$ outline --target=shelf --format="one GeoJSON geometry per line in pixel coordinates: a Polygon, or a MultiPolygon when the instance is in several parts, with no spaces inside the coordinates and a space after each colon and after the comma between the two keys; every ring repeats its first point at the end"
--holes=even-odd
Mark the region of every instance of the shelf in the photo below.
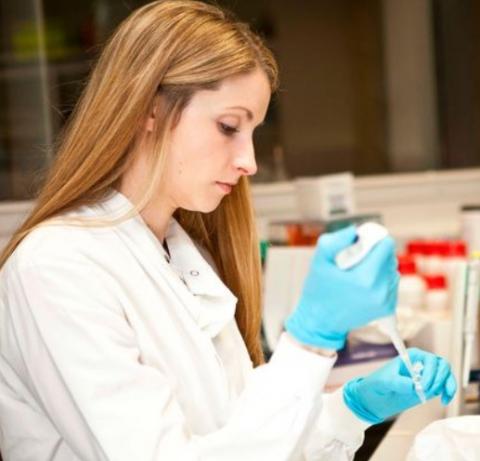
{"type": "MultiPolygon", "coordinates": [[[[38,62],[30,63],[10,65],[4,69],[0,69],[0,79],[12,79],[36,77],[40,78],[40,68],[41,64],[38,62]]],[[[82,74],[88,72],[92,64],[88,61],[77,61],[52,63],[46,62],[47,70],[48,74],[82,74]]]]}

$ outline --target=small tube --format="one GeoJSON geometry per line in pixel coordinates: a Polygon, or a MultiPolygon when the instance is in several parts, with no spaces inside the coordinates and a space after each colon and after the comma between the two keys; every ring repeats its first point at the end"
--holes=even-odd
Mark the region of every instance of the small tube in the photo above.
{"type": "Polygon", "coordinates": [[[416,365],[422,367],[416,372],[412,364],[405,345],[398,331],[395,315],[383,318],[378,321],[380,329],[389,336],[394,346],[405,365],[413,381],[415,390],[422,404],[426,402],[426,397],[421,384],[421,370],[423,366],[420,362],[416,362],[416,365]]]}
{"type": "Polygon", "coordinates": [[[420,362],[415,362],[412,367],[414,374],[414,378],[413,378],[415,389],[417,394],[420,399],[421,403],[425,403],[426,401],[426,397],[423,388],[421,384],[421,373],[423,369],[424,368],[422,363],[420,362]]]}

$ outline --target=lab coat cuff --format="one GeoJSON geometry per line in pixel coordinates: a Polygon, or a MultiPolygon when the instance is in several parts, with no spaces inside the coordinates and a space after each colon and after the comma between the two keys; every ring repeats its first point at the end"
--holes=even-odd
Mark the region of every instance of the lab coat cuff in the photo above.
{"type": "Polygon", "coordinates": [[[372,425],[360,419],[349,409],[344,400],[343,395],[343,387],[331,393],[324,394],[322,411],[319,418],[317,427],[324,432],[330,432],[335,438],[348,446],[355,448],[363,443],[364,433],[367,428],[372,425]]]}
{"type": "Polygon", "coordinates": [[[308,392],[311,394],[318,394],[322,392],[330,372],[338,356],[327,357],[305,349],[301,347],[288,337],[287,333],[283,332],[273,354],[270,360],[271,365],[285,371],[288,376],[289,380],[293,377],[302,389],[303,392],[308,392]]]}
{"type": "Polygon", "coordinates": [[[364,439],[364,431],[369,425],[356,417],[349,409],[343,401],[343,388],[332,393],[323,395],[323,405],[320,413],[305,445],[304,456],[306,460],[313,461],[328,459],[353,459],[355,453],[363,443],[364,439]]]}

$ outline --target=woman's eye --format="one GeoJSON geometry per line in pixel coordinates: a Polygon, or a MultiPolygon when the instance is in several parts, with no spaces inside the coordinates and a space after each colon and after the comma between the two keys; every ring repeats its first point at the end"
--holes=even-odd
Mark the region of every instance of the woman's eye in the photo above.
{"type": "Polygon", "coordinates": [[[239,132],[239,129],[226,124],[220,122],[219,125],[220,129],[222,132],[224,134],[228,136],[233,136],[234,134],[239,132]]]}

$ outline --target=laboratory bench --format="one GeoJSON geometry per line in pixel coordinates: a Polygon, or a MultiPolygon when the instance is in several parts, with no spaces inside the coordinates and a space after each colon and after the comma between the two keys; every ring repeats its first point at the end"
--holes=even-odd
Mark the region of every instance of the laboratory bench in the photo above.
{"type": "Polygon", "coordinates": [[[442,406],[439,399],[437,398],[403,413],[395,420],[368,461],[405,461],[416,436],[421,430],[434,421],[445,417],[445,407],[442,406]]]}

